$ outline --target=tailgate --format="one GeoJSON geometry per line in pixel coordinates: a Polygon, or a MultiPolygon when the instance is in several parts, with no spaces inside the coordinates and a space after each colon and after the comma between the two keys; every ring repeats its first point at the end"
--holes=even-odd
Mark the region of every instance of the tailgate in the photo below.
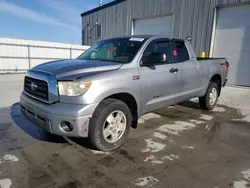
{"type": "Polygon", "coordinates": [[[219,72],[221,76],[222,80],[222,85],[225,85],[226,80],[228,73],[229,64],[225,58],[197,58],[198,63],[199,61],[200,74],[202,75],[207,74],[213,74],[217,72],[219,72]]]}
{"type": "Polygon", "coordinates": [[[228,72],[229,64],[226,59],[222,59],[220,60],[221,70],[222,84],[224,87],[226,85],[228,72]]]}

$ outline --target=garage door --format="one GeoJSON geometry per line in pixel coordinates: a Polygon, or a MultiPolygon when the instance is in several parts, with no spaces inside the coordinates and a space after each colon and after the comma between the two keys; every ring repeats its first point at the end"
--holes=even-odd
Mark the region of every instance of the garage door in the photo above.
{"type": "Polygon", "coordinates": [[[171,35],[172,33],[172,16],[166,16],[164,17],[160,17],[156,18],[148,19],[135,20],[133,25],[134,29],[133,34],[144,34],[163,35],[171,35]]]}
{"type": "Polygon", "coordinates": [[[231,65],[229,74],[228,78],[229,80],[229,84],[235,85],[250,86],[250,5],[246,5],[242,6],[238,6],[218,9],[219,11],[216,29],[213,54],[214,57],[226,57],[229,61],[231,65]]]}

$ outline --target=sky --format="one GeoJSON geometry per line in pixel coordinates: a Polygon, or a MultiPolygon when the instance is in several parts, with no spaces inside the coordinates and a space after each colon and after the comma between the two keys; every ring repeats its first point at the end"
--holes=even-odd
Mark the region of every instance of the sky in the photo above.
{"type": "MultiPolygon", "coordinates": [[[[57,42],[75,44],[81,44],[81,18],[80,14],[91,9],[96,8],[99,4],[99,0],[0,0],[0,37],[5,38],[15,38],[20,39],[35,40],[57,42]]],[[[104,4],[113,1],[111,0],[103,0],[104,4]]]]}

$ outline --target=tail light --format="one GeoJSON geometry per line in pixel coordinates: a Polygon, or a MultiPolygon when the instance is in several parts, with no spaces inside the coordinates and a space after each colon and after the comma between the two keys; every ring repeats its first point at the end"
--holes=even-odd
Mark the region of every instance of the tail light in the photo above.
{"type": "Polygon", "coordinates": [[[230,65],[228,61],[226,61],[225,65],[227,69],[228,69],[230,65]]]}

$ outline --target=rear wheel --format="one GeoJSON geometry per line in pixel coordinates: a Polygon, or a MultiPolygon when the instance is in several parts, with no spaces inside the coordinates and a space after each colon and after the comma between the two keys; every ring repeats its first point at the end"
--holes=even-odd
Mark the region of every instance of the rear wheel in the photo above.
{"type": "Polygon", "coordinates": [[[213,110],[216,105],[218,101],[219,93],[219,89],[217,84],[213,82],[212,81],[209,85],[209,86],[205,95],[204,96],[199,98],[200,108],[206,110],[213,110]]]}
{"type": "Polygon", "coordinates": [[[128,135],[131,126],[132,120],[132,116],[130,111],[127,105],[123,102],[119,100],[113,99],[106,99],[100,103],[94,113],[92,118],[90,122],[88,139],[91,145],[96,149],[104,151],[110,151],[115,149],[121,146],[125,141],[128,135]]]}

